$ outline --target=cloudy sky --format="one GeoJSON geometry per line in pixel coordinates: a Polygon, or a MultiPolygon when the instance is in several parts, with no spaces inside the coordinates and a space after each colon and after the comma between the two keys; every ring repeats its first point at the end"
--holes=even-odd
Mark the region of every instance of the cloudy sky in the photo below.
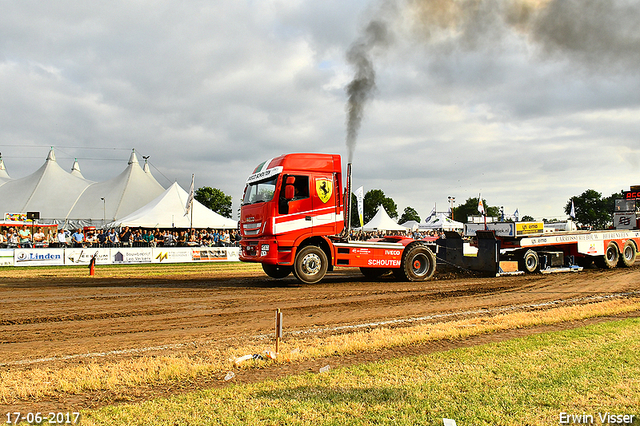
{"type": "Polygon", "coordinates": [[[640,0],[351,0],[94,1],[90,2],[23,0],[3,3],[0,19],[0,151],[9,175],[16,179],[31,174],[42,165],[52,145],[59,164],[68,171],[77,157],[85,178],[100,182],[114,177],[125,168],[132,148],[149,158],[154,176],[165,188],[175,181],[187,190],[194,172],[197,186],[215,186],[233,197],[235,212],[246,178],[261,161],[288,152],[326,152],[342,154],[346,162],[348,87],[356,75],[358,63],[347,53],[359,49],[375,75],[371,91],[360,98],[363,107],[353,153],[354,187],[379,188],[396,201],[400,213],[410,205],[424,218],[436,203],[439,211],[448,210],[447,196],[454,196],[457,204],[481,193],[488,203],[538,218],[566,218],[562,210],[569,197],[593,188],[606,196],[640,182],[640,0]],[[371,33],[372,23],[381,33],[371,33]]]}

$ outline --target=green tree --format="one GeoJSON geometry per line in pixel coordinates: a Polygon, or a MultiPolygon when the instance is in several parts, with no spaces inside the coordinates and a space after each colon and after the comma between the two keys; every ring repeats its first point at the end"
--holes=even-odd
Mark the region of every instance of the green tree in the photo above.
{"type": "Polygon", "coordinates": [[[567,215],[570,215],[572,207],[572,200],[575,207],[575,221],[580,224],[585,226],[589,226],[595,229],[607,229],[612,223],[612,213],[614,209],[615,200],[623,197],[622,193],[614,193],[608,197],[602,198],[602,194],[592,189],[588,189],[581,194],[570,198],[565,206],[564,210],[567,215]]]}
{"type": "Polygon", "coordinates": [[[534,218],[532,216],[526,215],[520,219],[520,221],[525,222],[530,222],[534,221],[534,218]]]}
{"type": "Polygon", "coordinates": [[[365,224],[369,222],[375,215],[379,206],[382,205],[390,217],[397,218],[397,206],[393,199],[386,197],[383,191],[379,189],[374,189],[367,192],[364,197],[364,209],[363,215],[365,224]]]}
{"type": "Polygon", "coordinates": [[[419,223],[420,223],[421,220],[419,215],[415,209],[409,206],[407,206],[404,210],[403,214],[397,222],[401,224],[410,221],[415,221],[419,223]]]}
{"type": "Polygon", "coordinates": [[[205,186],[199,188],[195,191],[194,198],[199,202],[208,208],[221,215],[228,218],[231,218],[232,212],[232,197],[225,194],[222,190],[205,186]]]}
{"type": "MultiPolygon", "coordinates": [[[[478,197],[474,197],[466,200],[464,204],[453,208],[453,216],[456,221],[464,222],[468,222],[469,216],[476,216],[481,214],[478,211],[478,197]]],[[[488,206],[486,201],[487,200],[483,199],[483,204],[487,217],[500,217],[499,207],[495,206],[488,206]]]]}

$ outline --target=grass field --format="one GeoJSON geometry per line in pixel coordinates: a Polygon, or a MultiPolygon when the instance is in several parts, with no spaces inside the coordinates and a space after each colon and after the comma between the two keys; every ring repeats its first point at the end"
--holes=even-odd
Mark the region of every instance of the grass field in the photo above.
{"type": "Polygon", "coordinates": [[[640,425],[640,320],[630,319],[599,324],[562,332],[534,335],[505,342],[362,365],[356,367],[331,370],[325,373],[297,375],[250,385],[236,385],[137,404],[113,406],[83,413],[83,425],[236,425],[259,424],[341,425],[346,424],[443,425],[442,418],[455,419],[458,425],[541,425],[560,424],[560,414],[593,416],[595,424],[599,424],[599,414],[635,415],[633,424],[640,425]]]}

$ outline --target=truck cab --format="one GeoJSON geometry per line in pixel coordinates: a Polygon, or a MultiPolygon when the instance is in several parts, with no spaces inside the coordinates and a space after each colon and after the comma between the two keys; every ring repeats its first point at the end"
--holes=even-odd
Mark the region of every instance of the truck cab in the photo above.
{"type": "Polygon", "coordinates": [[[240,219],[241,245],[240,260],[251,262],[260,262],[268,275],[278,278],[289,274],[298,248],[305,245],[303,241],[314,241],[321,246],[323,237],[340,234],[344,226],[341,184],[341,159],[339,155],[329,154],[308,154],[294,153],[273,158],[261,163],[247,179],[242,202],[240,219]]]}

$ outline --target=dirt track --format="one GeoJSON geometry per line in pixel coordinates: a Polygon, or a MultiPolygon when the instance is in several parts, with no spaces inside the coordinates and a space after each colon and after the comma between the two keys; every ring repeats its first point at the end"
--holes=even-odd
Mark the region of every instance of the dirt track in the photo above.
{"type": "Polygon", "coordinates": [[[220,340],[242,336],[254,336],[272,332],[275,308],[281,308],[285,317],[285,331],[355,324],[449,313],[463,312],[619,293],[640,291],[640,268],[608,270],[590,270],[579,273],[482,278],[438,273],[435,280],[423,283],[399,283],[391,280],[367,281],[355,269],[332,273],[319,285],[299,285],[292,276],[283,280],[273,280],[260,273],[238,272],[222,277],[211,277],[205,273],[184,279],[151,278],[147,279],[81,278],[61,279],[46,277],[38,279],[4,279],[0,286],[0,362],[3,368],[18,368],[22,361],[194,342],[220,340]]]}

